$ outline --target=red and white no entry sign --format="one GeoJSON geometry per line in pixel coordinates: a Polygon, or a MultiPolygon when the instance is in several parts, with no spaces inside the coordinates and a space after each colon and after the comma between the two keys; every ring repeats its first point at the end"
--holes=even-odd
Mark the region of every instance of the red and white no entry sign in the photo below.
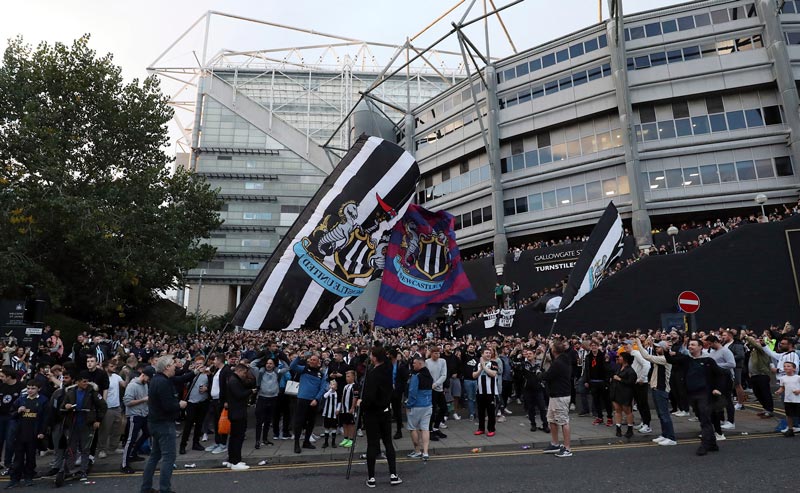
{"type": "Polygon", "coordinates": [[[679,295],[678,299],[678,303],[681,310],[686,313],[696,313],[699,309],[700,303],[699,296],[695,293],[691,291],[684,291],[679,295]]]}

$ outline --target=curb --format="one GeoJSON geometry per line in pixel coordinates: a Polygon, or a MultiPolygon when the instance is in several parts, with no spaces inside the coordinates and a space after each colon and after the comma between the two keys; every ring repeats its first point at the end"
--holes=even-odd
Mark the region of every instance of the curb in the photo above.
{"type": "MultiPolygon", "coordinates": [[[[487,445],[482,445],[430,448],[430,456],[438,456],[459,455],[473,453],[474,448],[480,448],[482,452],[504,452],[542,449],[549,444],[549,436],[542,433],[537,439],[524,444],[520,443],[507,443],[493,444],[487,439],[487,445]]],[[[260,460],[268,459],[268,465],[305,465],[338,461],[346,462],[350,454],[342,449],[342,452],[307,455],[297,454],[276,456],[244,457],[251,466],[255,466],[260,460]]],[[[633,440],[628,441],[612,436],[604,438],[579,438],[571,440],[574,446],[591,446],[636,443],[647,443],[658,434],[642,435],[637,433],[633,440]]],[[[221,464],[226,457],[221,453],[218,459],[205,458],[197,459],[184,459],[179,455],[176,462],[177,470],[190,469],[205,469],[222,468],[221,464]],[[185,468],[189,464],[194,464],[195,468],[185,468]]],[[[103,463],[96,463],[93,468],[93,472],[118,472],[119,468],[104,460],[103,463]]],[[[676,433],[676,437],[679,441],[697,439],[697,431],[691,432],[676,433]]],[[[397,448],[398,459],[405,458],[405,454],[410,452],[410,448],[397,448]]],[[[749,436],[778,435],[773,432],[756,432],[750,433],[744,432],[749,436]]],[[[364,452],[359,450],[355,455],[355,461],[363,461],[357,457],[364,452]]]]}

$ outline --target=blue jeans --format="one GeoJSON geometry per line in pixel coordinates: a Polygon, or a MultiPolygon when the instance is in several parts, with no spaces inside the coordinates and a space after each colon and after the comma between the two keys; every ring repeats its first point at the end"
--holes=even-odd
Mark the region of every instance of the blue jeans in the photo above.
{"type": "Polygon", "coordinates": [[[475,416],[476,414],[476,404],[477,382],[476,380],[471,380],[465,379],[463,385],[463,391],[464,397],[467,401],[469,413],[470,415],[475,416]]]}
{"type": "Polygon", "coordinates": [[[670,413],[671,406],[668,393],[662,390],[652,389],[652,393],[662,432],[662,436],[671,440],[675,440],[675,435],[670,413]]]}
{"type": "Polygon", "coordinates": [[[161,460],[159,489],[161,493],[166,493],[171,491],[171,478],[176,457],[176,427],[173,421],[148,421],[148,425],[151,436],[152,449],[144,469],[141,489],[141,493],[149,493],[152,488],[153,478],[157,464],[161,460]]]}
{"type": "Polygon", "coordinates": [[[11,416],[0,416],[0,459],[2,459],[2,452],[5,451],[4,458],[4,464],[10,467],[13,461],[14,449],[14,445],[18,424],[17,420],[12,419],[11,416]]]}

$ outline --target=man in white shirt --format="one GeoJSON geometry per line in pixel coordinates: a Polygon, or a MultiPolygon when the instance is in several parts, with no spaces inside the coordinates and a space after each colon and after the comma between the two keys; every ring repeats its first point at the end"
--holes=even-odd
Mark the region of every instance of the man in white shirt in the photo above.
{"type": "Polygon", "coordinates": [[[122,403],[121,395],[126,385],[123,379],[116,373],[117,365],[115,359],[110,359],[103,362],[103,366],[109,380],[109,387],[106,400],[108,408],[101,425],[99,433],[98,444],[98,458],[102,459],[106,457],[109,452],[113,452],[120,446],[118,441],[124,430],[124,420],[121,403],[122,403]]]}

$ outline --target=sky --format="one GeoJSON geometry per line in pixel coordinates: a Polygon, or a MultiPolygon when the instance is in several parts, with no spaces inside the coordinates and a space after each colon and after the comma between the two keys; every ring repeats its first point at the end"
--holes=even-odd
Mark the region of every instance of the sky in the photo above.
{"type": "MultiPolygon", "coordinates": [[[[42,41],[68,43],[86,33],[91,34],[90,46],[101,54],[112,53],[127,80],[147,77],[147,67],[194,22],[209,10],[217,11],[335,34],[368,41],[401,44],[457,4],[459,0],[141,0],[134,2],[115,0],[25,0],[5,3],[0,18],[0,45],[4,50],[8,39],[20,35],[32,45],[42,41]]],[[[598,22],[598,0],[526,0],[501,13],[513,41],[519,51],[550,41],[598,22]]],[[[252,49],[328,42],[320,38],[214,17],[208,51],[210,55],[220,48],[237,49],[252,49]]],[[[195,57],[201,57],[203,43],[202,28],[197,28],[175,47],[160,63],[185,66],[196,64],[195,57]]],[[[451,29],[450,22],[460,19],[471,0],[466,0],[435,26],[415,41],[418,46],[426,46],[451,29]]],[[[508,56],[514,52],[494,17],[490,22],[490,48],[492,56],[508,56]]],[[[674,0],[624,0],[626,14],[678,3],[674,0]]],[[[482,50],[485,46],[482,24],[475,24],[467,33],[482,50]]],[[[483,12],[483,0],[477,0],[468,19],[483,12]]],[[[457,50],[457,43],[452,38],[441,47],[457,50]]],[[[497,7],[508,4],[513,0],[493,0],[497,7]]],[[[603,0],[603,18],[608,18],[607,0],[603,0]]],[[[174,83],[164,82],[165,91],[173,91],[174,83]]],[[[377,56],[388,62],[388,51],[377,56]]],[[[177,128],[170,131],[177,137],[177,128]]]]}

